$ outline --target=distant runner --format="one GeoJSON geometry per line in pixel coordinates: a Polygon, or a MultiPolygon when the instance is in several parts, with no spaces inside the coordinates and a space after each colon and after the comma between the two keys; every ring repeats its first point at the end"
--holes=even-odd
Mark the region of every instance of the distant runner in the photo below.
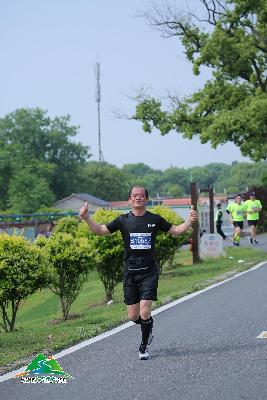
{"type": "Polygon", "coordinates": [[[262,205],[260,201],[256,199],[256,195],[255,192],[251,192],[250,195],[250,199],[245,201],[244,204],[247,215],[247,219],[250,229],[249,242],[252,244],[257,244],[258,242],[256,239],[256,227],[258,223],[259,219],[259,213],[262,209],[262,205]]]}
{"type": "Polygon", "coordinates": [[[241,195],[236,195],[234,203],[230,203],[227,208],[226,211],[231,217],[232,223],[234,227],[233,238],[233,246],[239,246],[240,244],[240,239],[243,228],[243,224],[245,208],[244,203],[241,203],[241,195]]]}
{"type": "Polygon", "coordinates": [[[155,259],[155,243],[157,232],[162,231],[175,236],[179,236],[188,230],[193,222],[197,220],[197,212],[191,209],[187,220],[183,223],[177,226],[171,224],[159,215],[151,213],[146,210],[146,203],[148,199],[148,192],[144,187],[136,186],[129,191],[129,203],[132,209],[129,213],[121,215],[106,225],[100,225],[95,222],[89,217],[88,210],[88,204],[81,208],[80,215],[87,223],[92,231],[98,235],[107,235],[119,230],[121,232],[124,244],[124,274],[123,278],[124,300],[127,306],[128,316],[131,321],[141,325],[142,340],[139,349],[139,360],[146,360],[151,358],[146,347],[152,342],[153,317],[151,315],[151,311],[152,301],[157,301],[157,291],[159,274],[155,259]]]}

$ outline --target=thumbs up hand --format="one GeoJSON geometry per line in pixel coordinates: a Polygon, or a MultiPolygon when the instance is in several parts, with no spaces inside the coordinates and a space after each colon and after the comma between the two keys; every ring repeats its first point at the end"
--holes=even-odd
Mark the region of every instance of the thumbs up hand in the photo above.
{"type": "Polygon", "coordinates": [[[80,210],[79,214],[82,219],[84,219],[88,218],[89,214],[88,213],[88,202],[85,202],[83,207],[80,210]]]}
{"type": "Polygon", "coordinates": [[[192,204],[191,207],[189,214],[189,220],[192,222],[196,221],[198,218],[198,216],[197,211],[194,210],[194,206],[192,204]]]}

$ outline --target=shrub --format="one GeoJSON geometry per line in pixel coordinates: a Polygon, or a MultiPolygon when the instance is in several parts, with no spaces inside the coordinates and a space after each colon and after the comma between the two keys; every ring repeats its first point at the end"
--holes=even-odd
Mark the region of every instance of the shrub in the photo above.
{"type": "Polygon", "coordinates": [[[3,322],[1,325],[6,332],[10,331],[14,331],[16,315],[22,300],[33,294],[39,289],[46,287],[52,281],[52,270],[45,255],[44,251],[21,236],[10,236],[4,233],[0,235],[0,305],[2,313],[2,318],[3,322]]]}
{"type": "Polygon", "coordinates": [[[59,296],[63,317],[66,321],[68,318],[70,309],[72,304],[79,294],[83,284],[87,277],[89,270],[93,268],[92,259],[87,240],[83,238],[75,238],[69,234],[60,233],[52,235],[49,239],[41,238],[36,239],[36,244],[41,247],[44,247],[48,254],[49,260],[53,268],[54,272],[52,283],[49,287],[52,292],[59,296]]]}
{"type": "MultiPolygon", "coordinates": [[[[94,257],[97,272],[104,286],[107,301],[113,299],[114,289],[117,284],[122,281],[124,248],[122,238],[120,232],[116,232],[111,235],[103,236],[99,236],[93,233],[85,222],[82,222],[78,229],[78,235],[86,237],[89,241],[91,252],[94,257]]],[[[94,214],[93,218],[97,223],[106,224],[122,214],[120,212],[113,210],[98,209],[94,214]]]]}
{"type": "Polygon", "coordinates": [[[69,217],[64,217],[59,220],[58,221],[55,226],[53,233],[65,233],[70,234],[75,237],[76,237],[77,231],[79,224],[79,222],[77,218],[68,216],[69,217]]]}
{"type": "MultiPolygon", "coordinates": [[[[156,252],[156,259],[159,269],[159,271],[161,274],[164,263],[168,263],[168,267],[171,268],[173,264],[173,261],[175,253],[182,244],[187,241],[190,236],[192,231],[190,230],[185,233],[179,236],[174,236],[167,234],[163,232],[159,232],[157,235],[155,250],[156,252]]],[[[174,212],[174,211],[167,207],[159,206],[153,206],[149,211],[156,214],[160,215],[173,225],[178,225],[183,223],[183,219],[174,212]]]]}

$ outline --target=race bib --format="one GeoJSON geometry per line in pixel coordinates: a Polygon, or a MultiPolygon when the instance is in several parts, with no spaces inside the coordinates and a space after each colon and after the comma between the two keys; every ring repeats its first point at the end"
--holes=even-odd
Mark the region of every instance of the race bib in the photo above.
{"type": "Polygon", "coordinates": [[[130,248],[133,249],[151,249],[151,233],[130,233],[130,248]]]}

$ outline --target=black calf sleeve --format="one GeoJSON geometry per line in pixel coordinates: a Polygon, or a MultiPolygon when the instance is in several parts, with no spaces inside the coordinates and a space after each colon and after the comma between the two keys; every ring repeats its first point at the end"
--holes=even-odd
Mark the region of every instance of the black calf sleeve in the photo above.
{"type": "Polygon", "coordinates": [[[142,339],[142,344],[147,345],[150,332],[151,332],[153,325],[153,319],[151,316],[149,319],[145,320],[141,319],[141,323],[142,339]]]}
{"type": "Polygon", "coordinates": [[[142,320],[140,315],[139,318],[135,321],[133,322],[136,324],[140,324],[141,326],[141,322],[142,320]]]}

